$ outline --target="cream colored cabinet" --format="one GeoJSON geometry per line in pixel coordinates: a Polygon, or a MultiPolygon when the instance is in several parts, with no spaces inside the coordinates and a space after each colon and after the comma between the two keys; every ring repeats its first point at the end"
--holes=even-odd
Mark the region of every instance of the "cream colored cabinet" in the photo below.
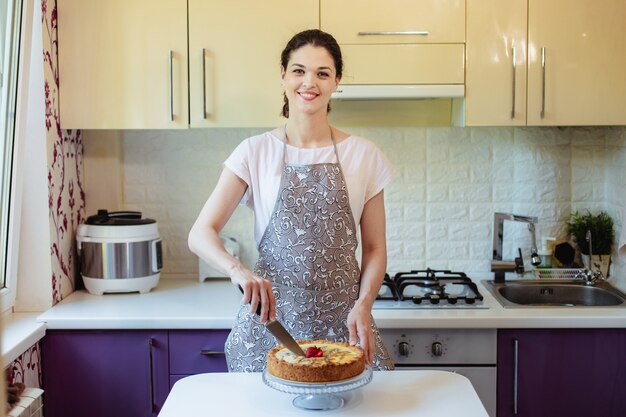
{"type": "Polygon", "coordinates": [[[626,124],[626,30],[624,24],[626,20],[626,2],[622,0],[606,0],[599,2],[591,0],[558,1],[530,0],[529,5],[528,46],[528,125],[615,125],[626,124]]]}
{"type": "Polygon", "coordinates": [[[186,0],[175,0],[156,2],[149,0],[58,0],[58,50],[61,126],[65,129],[118,129],[151,128],[165,129],[184,128],[188,127],[188,106],[187,9],[186,0]]]}
{"type": "Polygon", "coordinates": [[[58,0],[59,34],[60,106],[62,128],[67,129],[170,129],[194,127],[270,127],[282,122],[279,116],[283,101],[280,83],[280,53],[287,42],[297,31],[319,27],[319,0],[275,0],[270,3],[251,0],[171,0],[165,1],[131,0],[58,0]]]}
{"type": "Polygon", "coordinates": [[[526,125],[527,23],[527,0],[467,0],[466,84],[465,95],[465,124],[469,126],[492,125],[526,125]]]}
{"type": "Polygon", "coordinates": [[[341,46],[345,64],[344,76],[342,81],[343,85],[364,84],[464,84],[465,0],[427,0],[410,2],[405,0],[378,0],[367,2],[366,7],[360,0],[320,0],[320,29],[332,34],[341,46]]]}
{"type": "Polygon", "coordinates": [[[190,80],[190,123],[192,127],[224,126],[257,127],[273,126],[283,122],[280,117],[283,101],[280,79],[280,57],[282,50],[291,37],[299,31],[319,27],[319,0],[274,0],[270,3],[256,0],[189,0],[189,50],[190,80]]]}
{"type": "Polygon", "coordinates": [[[418,1],[396,0],[376,0],[368,1],[365,5],[362,0],[321,0],[321,28],[334,36],[340,44],[371,44],[375,43],[390,44],[419,43],[463,43],[465,39],[465,0],[422,0],[418,1]]]}
{"type": "Polygon", "coordinates": [[[516,0],[501,2],[494,0],[467,0],[466,125],[626,125],[626,79],[623,68],[626,63],[626,33],[622,23],[626,17],[626,2],[619,0],[607,0],[599,4],[591,0],[566,1],[516,0]]]}

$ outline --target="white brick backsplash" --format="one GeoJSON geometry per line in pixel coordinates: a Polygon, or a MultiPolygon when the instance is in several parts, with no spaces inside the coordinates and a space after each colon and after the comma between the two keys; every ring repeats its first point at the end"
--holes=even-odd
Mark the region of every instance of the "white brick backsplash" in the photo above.
{"type": "Polygon", "coordinates": [[[428,183],[433,184],[469,183],[470,177],[470,165],[463,165],[451,164],[449,165],[438,165],[430,166],[427,170],[427,177],[428,183]]]}
{"type": "Polygon", "coordinates": [[[602,183],[604,179],[604,172],[602,168],[598,166],[585,166],[581,164],[572,172],[572,183],[585,182],[591,182],[602,183]]]}
{"type": "Polygon", "coordinates": [[[487,221],[489,224],[493,223],[493,212],[495,212],[492,205],[488,203],[480,202],[473,202],[469,209],[469,222],[483,222],[487,221]]]}
{"type": "Polygon", "coordinates": [[[490,184],[454,184],[449,186],[449,197],[450,201],[484,202],[492,202],[492,188],[490,184]]]}
{"type": "Polygon", "coordinates": [[[467,219],[469,214],[469,208],[466,203],[460,204],[447,204],[436,203],[427,205],[427,220],[430,222],[440,222],[459,221],[463,221],[467,219]]]}
{"type": "Polygon", "coordinates": [[[426,251],[427,255],[430,259],[444,261],[448,261],[452,259],[468,259],[469,248],[466,242],[461,242],[449,241],[443,242],[436,241],[428,243],[426,251]]]}
{"type": "Polygon", "coordinates": [[[448,202],[450,199],[450,187],[445,184],[435,184],[427,187],[427,197],[426,201],[430,203],[443,202],[448,202]]]}
{"type": "Polygon", "coordinates": [[[441,241],[447,241],[449,237],[448,232],[448,223],[429,223],[426,228],[426,235],[428,242],[441,241]]]}
{"type": "MultiPolygon", "coordinates": [[[[468,273],[489,271],[492,248],[493,213],[499,211],[538,216],[537,237],[551,234],[565,238],[565,224],[573,210],[607,210],[615,217],[617,227],[622,225],[621,213],[626,202],[626,128],[511,128],[444,128],[370,128],[348,129],[354,134],[366,137],[382,148],[397,170],[398,175],[385,191],[389,272],[428,267],[462,270],[468,273]]],[[[223,161],[243,138],[263,131],[259,129],[191,129],[186,131],[123,131],[120,162],[123,183],[119,208],[143,211],[145,216],[157,219],[165,247],[163,275],[173,277],[197,277],[197,258],[186,248],[188,231],[214,186],[222,170],[223,161]]],[[[253,235],[253,216],[248,208],[239,206],[221,233],[236,237],[241,244],[241,259],[252,268],[257,256],[253,235]]],[[[522,229],[506,245],[512,254],[521,246],[526,254],[530,241],[529,233],[522,229]]],[[[616,254],[612,271],[621,277],[626,271],[626,260],[616,254]]],[[[619,284],[626,288],[626,278],[618,278],[619,284]]],[[[86,155],[85,171],[89,171],[89,155],[86,155]]],[[[86,189],[87,199],[96,191],[86,189]]]]}
{"type": "Polygon", "coordinates": [[[425,228],[423,223],[411,223],[403,222],[395,223],[395,222],[387,225],[387,236],[395,240],[407,241],[416,236],[423,236],[425,228]]]}
{"type": "Polygon", "coordinates": [[[451,223],[448,228],[449,232],[449,239],[456,241],[484,241],[490,239],[492,232],[491,230],[493,222],[459,223],[451,223]]]}
{"type": "MultiPolygon", "coordinates": [[[[512,182],[507,184],[494,184],[492,188],[492,196],[494,202],[512,202],[517,194],[515,187],[511,186],[512,182]]],[[[499,210],[502,211],[507,211],[505,210],[499,210]]]]}
{"type": "Polygon", "coordinates": [[[403,207],[403,215],[402,220],[409,222],[421,222],[425,221],[426,215],[426,204],[422,203],[418,204],[410,203],[406,203],[403,207]]]}

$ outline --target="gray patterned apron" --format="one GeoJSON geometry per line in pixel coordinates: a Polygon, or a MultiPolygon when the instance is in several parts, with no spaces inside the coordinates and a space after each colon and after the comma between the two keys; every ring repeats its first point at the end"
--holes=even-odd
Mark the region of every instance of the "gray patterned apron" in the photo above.
{"type": "MultiPolygon", "coordinates": [[[[259,245],[259,258],[254,270],[255,274],[271,281],[276,299],[277,320],[281,322],[295,339],[321,339],[348,342],[349,332],[346,324],[347,316],[358,298],[360,287],[360,271],[356,257],[357,242],[356,227],[349,203],[348,192],[340,163],[334,138],[330,130],[337,162],[306,165],[287,164],[286,139],[283,148],[283,166],[280,186],[273,213],[259,245]]],[[[229,372],[257,372],[265,369],[267,352],[278,342],[259,320],[258,316],[249,312],[249,305],[242,305],[237,315],[237,320],[224,346],[229,372]]],[[[374,369],[393,369],[393,364],[380,336],[378,329],[372,320],[376,349],[374,357],[374,369]]]]}

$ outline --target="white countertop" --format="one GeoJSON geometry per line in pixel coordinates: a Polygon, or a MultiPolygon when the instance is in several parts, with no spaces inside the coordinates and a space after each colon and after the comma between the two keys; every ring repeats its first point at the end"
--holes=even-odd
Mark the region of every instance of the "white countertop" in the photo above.
{"type": "Polygon", "coordinates": [[[1,351],[4,367],[10,364],[45,335],[45,331],[46,327],[44,323],[40,323],[36,321],[37,313],[12,313],[2,318],[2,326],[1,351]]]}
{"type": "MultiPolygon", "coordinates": [[[[92,295],[83,290],[75,292],[37,318],[38,322],[44,322],[49,329],[227,329],[231,327],[240,304],[241,295],[229,280],[207,280],[201,283],[197,280],[183,279],[162,279],[156,288],[146,294],[107,294],[100,296],[92,295]]],[[[374,310],[373,314],[379,328],[598,328],[602,327],[626,328],[626,308],[576,307],[532,308],[503,308],[479,282],[481,292],[488,309],[452,309],[374,310]]]]}
{"type": "MultiPolygon", "coordinates": [[[[463,376],[455,373],[438,371],[408,370],[406,371],[384,371],[374,372],[373,379],[369,384],[355,390],[341,394],[345,401],[343,407],[333,410],[314,413],[326,416],[351,416],[366,417],[383,416],[440,417],[444,416],[489,417],[469,380],[463,376]]],[[[175,384],[158,417],[206,416],[225,415],[237,417],[313,416],[312,412],[300,409],[292,405],[292,401],[297,395],[284,393],[264,385],[261,373],[214,373],[194,375],[180,380],[175,384]]]]}

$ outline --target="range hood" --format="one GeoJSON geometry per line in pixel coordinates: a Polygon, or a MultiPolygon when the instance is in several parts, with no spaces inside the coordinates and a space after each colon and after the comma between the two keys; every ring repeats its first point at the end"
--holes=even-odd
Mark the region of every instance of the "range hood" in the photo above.
{"type": "Polygon", "coordinates": [[[395,85],[389,85],[340,85],[337,90],[332,96],[332,99],[339,100],[399,100],[418,99],[441,98],[460,98],[464,97],[464,84],[451,84],[421,85],[417,84],[395,85]]]}

